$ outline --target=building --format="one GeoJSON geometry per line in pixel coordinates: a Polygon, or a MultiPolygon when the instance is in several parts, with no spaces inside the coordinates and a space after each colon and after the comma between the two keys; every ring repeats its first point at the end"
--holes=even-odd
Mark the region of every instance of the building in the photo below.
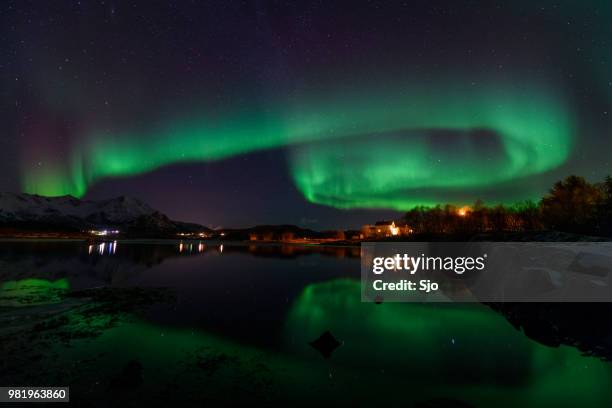
{"type": "Polygon", "coordinates": [[[375,239],[399,236],[405,236],[411,234],[413,231],[411,227],[404,223],[397,223],[394,221],[380,221],[372,225],[365,225],[361,228],[360,237],[362,239],[375,239]]]}

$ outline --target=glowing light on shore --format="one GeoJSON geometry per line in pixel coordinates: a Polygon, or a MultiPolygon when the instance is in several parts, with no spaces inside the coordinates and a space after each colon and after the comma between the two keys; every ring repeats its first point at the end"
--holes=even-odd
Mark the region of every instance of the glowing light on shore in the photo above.
{"type": "Polygon", "coordinates": [[[393,223],[389,226],[390,232],[392,236],[396,236],[400,234],[400,228],[395,225],[395,222],[391,222],[393,223]]]}
{"type": "Polygon", "coordinates": [[[462,207],[457,210],[457,215],[464,217],[468,215],[470,211],[470,207],[466,206],[462,207]]]}

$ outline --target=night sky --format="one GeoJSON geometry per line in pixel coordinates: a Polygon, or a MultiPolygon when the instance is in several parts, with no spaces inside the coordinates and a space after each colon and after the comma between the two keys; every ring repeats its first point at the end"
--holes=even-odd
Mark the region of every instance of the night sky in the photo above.
{"type": "Polygon", "coordinates": [[[103,1],[11,1],[0,4],[0,191],[20,191],[54,196],[67,194],[93,199],[127,195],[138,197],[172,217],[219,228],[271,223],[291,223],[317,229],[355,226],[396,215],[414,206],[441,203],[468,204],[479,198],[492,205],[540,198],[554,181],[573,173],[595,181],[611,173],[612,74],[612,3],[600,1],[516,1],[294,2],[222,0],[205,2],[103,1]]]}

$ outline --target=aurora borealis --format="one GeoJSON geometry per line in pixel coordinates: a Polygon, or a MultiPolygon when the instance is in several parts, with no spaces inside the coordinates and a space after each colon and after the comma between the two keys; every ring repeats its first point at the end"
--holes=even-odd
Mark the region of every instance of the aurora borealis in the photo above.
{"type": "Polygon", "coordinates": [[[352,127],[372,136],[347,143],[343,140],[326,141],[297,148],[291,161],[294,178],[304,195],[311,201],[342,208],[363,207],[408,209],[416,205],[432,205],[439,204],[425,193],[413,191],[422,188],[448,189],[484,187],[516,178],[530,176],[555,168],[566,160],[571,149],[573,129],[571,114],[552,97],[544,94],[502,88],[501,83],[489,87],[483,85],[480,92],[446,87],[439,91],[434,87],[406,98],[374,99],[374,104],[340,116],[354,119],[352,127]],[[488,154],[489,160],[481,161],[479,154],[488,154]],[[446,136],[435,135],[438,130],[446,130],[446,136]]]}
{"type": "MultiPolygon", "coordinates": [[[[291,162],[294,179],[308,200],[345,208],[358,207],[373,207],[407,209],[412,205],[428,203],[418,196],[398,201],[393,198],[400,190],[421,187],[468,187],[481,186],[549,170],[563,163],[569,154],[572,131],[569,112],[555,103],[555,98],[523,92],[508,92],[497,86],[484,95],[460,90],[434,97],[425,90],[402,98],[391,95],[374,96],[370,93],[350,99],[363,100],[367,103],[337,101],[312,103],[317,109],[273,115],[269,118],[256,115],[218,120],[184,123],[155,130],[146,137],[137,134],[101,135],[92,137],[93,142],[86,151],[76,150],[69,160],[70,166],[66,169],[25,171],[25,191],[46,195],[83,195],[89,185],[102,178],[138,174],[169,164],[183,161],[216,160],[261,149],[283,146],[294,146],[291,162]],[[427,130],[448,129],[457,132],[451,137],[458,140],[462,150],[446,156],[450,163],[439,167],[437,159],[443,156],[427,138],[427,130]],[[502,155],[491,164],[477,161],[477,146],[492,137],[498,137],[502,155]],[[362,134],[396,133],[402,136],[373,141],[352,141],[362,134]],[[463,133],[478,129],[490,129],[493,133],[474,140],[467,139],[463,133]],[[339,151],[348,156],[347,166],[338,166],[339,151]],[[444,178],[448,173],[456,173],[452,179],[444,178]],[[410,134],[412,129],[419,129],[420,134],[410,134]]],[[[411,87],[397,87],[401,91],[411,87]]]]}
{"type": "Polygon", "coordinates": [[[109,3],[63,3],[31,8],[12,2],[3,17],[4,58],[0,80],[5,86],[2,189],[49,195],[99,196],[113,194],[135,194],[166,212],[209,224],[238,224],[248,222],[283,222],[340,225],[357,209],[405,211],[416,205],[469,204],[480,198],[491,205],[539,198],[554,181],[571,173],[600,178],[611,170],[608,158],[612,76],[608,64],[609,6],[578,10],[570,1],[536,6],[528,2],[488,5],[416,2],[402,5],[332,4],[311,3],[296,5],[268,2],[245,4],[230,1],[221,4],[165,6],[136,2],[129,6],[109,3]],[[236,208],[231,202],[244,199],[269,202],[267,210],[254,210],[239,221],[229,215],[236,208]],[[194,204],[174,203],[158,191],[170,192],[169,196],[190,196],[194,204]],[[234,177],[228,166],[241,167],[234,177]]]}

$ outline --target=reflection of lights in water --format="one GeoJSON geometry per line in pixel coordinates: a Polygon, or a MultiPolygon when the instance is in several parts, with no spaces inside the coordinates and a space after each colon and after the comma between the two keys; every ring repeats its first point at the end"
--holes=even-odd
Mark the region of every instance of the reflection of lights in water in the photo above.
{"type": "Polygon", "coordinates": [[[100,255],[108,254],[109,255],[114,255],[117,250],[118,243],[116,240],[112,242],[104,242],[96,244],[88,244],[88,255],[94,255],[94,249],[100,255]]]}
{"type": "Polygon", "coordinates": [[[179,245],[179,253],[181,253],[185,251],[193,252],[193,243],[185,244],[182,242],[180,242],[179,245]]]}
{"type": "Polygon", "coordinates": [[[223,247],[224,247],[222,243],[219,247],[219,252],[222,253],[223,253],[223,247]]]}
{"type": "MultiPolygon", "coordinates": [[[[197,251],[197,253],[202,253],[206,251],[206,246],[203,242],[198,242],[197,245],[194,243],[186,243],[180,242],[178,246],[179,253],[183,253],[184,252],[189,253],[193,253],[197,251]]],[[[221,244],[220,250],[222,253],[222,246],[221,244]]]]}

